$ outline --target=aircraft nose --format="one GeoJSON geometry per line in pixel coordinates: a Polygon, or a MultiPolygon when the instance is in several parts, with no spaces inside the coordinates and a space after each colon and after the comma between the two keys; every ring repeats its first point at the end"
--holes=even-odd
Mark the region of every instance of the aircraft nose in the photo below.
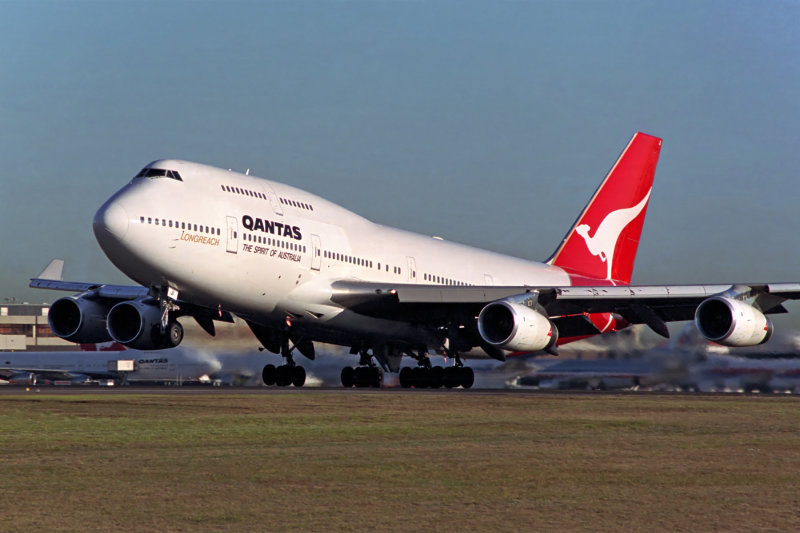
{"type": "Polygon", "coordinates": [[[103,233],[109,234],[118,239],[123,238],[128,230],[129,222],[128,216],[124,208],[117,202],[111,201],[103,205],[96,213],[93,222],[93,229],[96,235],[103,233]]]}

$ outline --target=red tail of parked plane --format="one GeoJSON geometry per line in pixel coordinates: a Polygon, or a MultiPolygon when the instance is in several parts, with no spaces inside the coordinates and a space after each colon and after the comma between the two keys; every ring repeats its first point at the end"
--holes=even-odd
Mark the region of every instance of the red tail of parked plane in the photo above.
{"type": "Polygon", "coordinates": [[[636,254],[645,217],[662,140],[643,133],[636,133],[562,242],[558,249],[548,262],[567,271],[575,285],[597,284],[597,280],[606,280],[616,285],[630,283],[636,254]]]}

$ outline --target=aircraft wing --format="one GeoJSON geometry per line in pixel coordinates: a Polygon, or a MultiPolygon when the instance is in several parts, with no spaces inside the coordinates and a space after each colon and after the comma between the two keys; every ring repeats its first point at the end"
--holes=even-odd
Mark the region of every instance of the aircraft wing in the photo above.
{"type": "Polygon", "coordinates": [[[141,298],[148,296],[148,289],[142,286],[134,286],[102,284],[57,280],[38,278],[32,278],[28,287],[55,290],[59,290],[82,293],[87,292],[94,292],[98,297],[103,298],[123,300],[141,298]]]}
{"type": "Polygon", "coordinates": [[[781,303],[788,299],[800,299],[800,283],[710,285],[566,286],[562,287],[498,286],[437,286],[431,285],[372,283],[359,281],[342,280],[332,283],[332,301],[359,313],[375,317],[428,323],[445,322],[459,316],[467,318],[476,317],[485,304],[510,297],[522,303],[530,299],[543,307],[564,337],[580,336],[600,333],[586,316],[591,313],[617,313],[633,324],[646,324],[659,333],[667,337],[666,322],[692,320],[698,304],[712,296],[726,294],[741,298],[754,298],[754,305],[766,314],[787,312],[781,303]]]}
{"type": "Polygon", "coordinates": [[[142,298],[148,296],[148,289],[142,286],[113,285],[84,282],[64,281],[62,276],[64,264],[64,259],[53,259],[37,278],[31,278],[29,287],[53,290],[59,290],[82,293],[92,292],[95,297],[119,300],[142,298]]]}

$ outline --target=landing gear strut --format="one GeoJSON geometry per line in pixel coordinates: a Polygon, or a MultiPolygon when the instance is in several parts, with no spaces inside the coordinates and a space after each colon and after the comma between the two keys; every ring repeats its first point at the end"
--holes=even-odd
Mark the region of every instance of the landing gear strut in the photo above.
{"type": "Polygon", "coordinates": [[[344,367],[341,373],[341,380],[343,387],[350,388],[354,386],[358,388],[364,388],[368,387],[379,388],[383,385],[383,370],[374,364],[372,358],[367,349],[363,349],[359,352],[360,356],[360,362],[358,367],[344,367]]]}

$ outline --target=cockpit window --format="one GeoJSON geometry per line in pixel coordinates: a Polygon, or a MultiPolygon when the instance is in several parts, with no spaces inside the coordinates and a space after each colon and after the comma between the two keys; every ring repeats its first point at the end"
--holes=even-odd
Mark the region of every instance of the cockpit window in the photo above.
{"type": "Polygon", "coordinates": [[[145,167],[134,178],[159,178],[164,177],[177,180],[178,181],[183,181],[178,171],[145,167]]]}

